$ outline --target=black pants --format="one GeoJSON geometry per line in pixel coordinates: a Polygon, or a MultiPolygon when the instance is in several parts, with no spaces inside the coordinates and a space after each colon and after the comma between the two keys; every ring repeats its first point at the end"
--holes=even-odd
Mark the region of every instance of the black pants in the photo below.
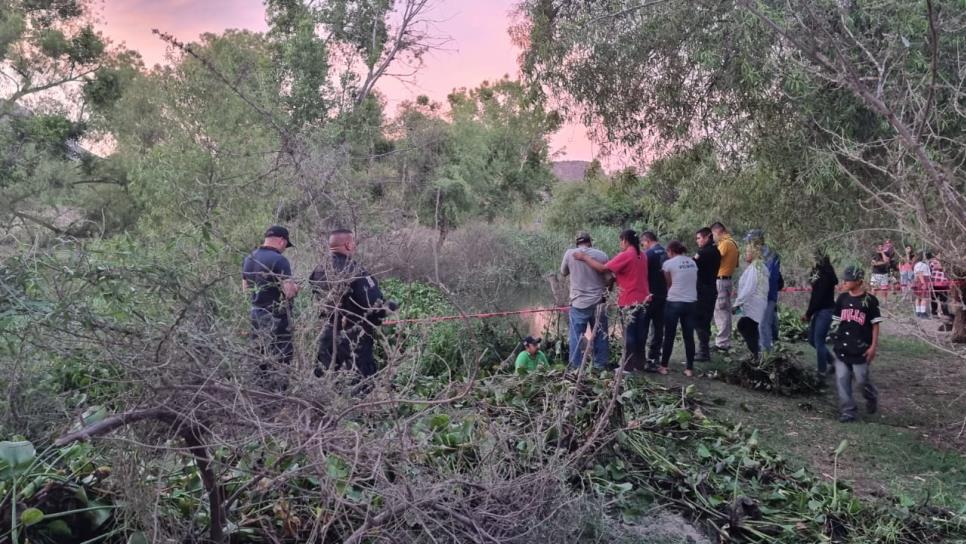
{"type": "Polygon", "coordinates": [[[747,316],[742,316],[737,323],[737,328],[744,340],[749,350],[756,357],[760,351],[760,345],[759,326],[758,322],[747,316]]]}
{"type": "Polygon", "coordinates": [[[644,342],[646,342],[648,334],[650,334],[650,340],[647,344],[647,359],[655,362],[660,361],[663,344],[665,323],[665,309],[666,301],[664,297],[654,296],[648,306],[643,318],[643,325],[644,342]]]}
{"type": "Polygon", "coordinates": [[[265,308],[251,308],[250,315],[252,337],[256,353],[260,356],[259,371],[259,380],[272,388],[283,389],[287,388],[287,377],[283,375],[283,367],[290,365],[293,359],[294,351],[293,340],[288,313],[276,314],[265,308]]]}
{"type": "Polygon", "coordinates": [[[695,306],[695,312],[694,327],[698,342],[698,352],[702,357],[708,357],[710,349],[711,327],[714,316],[714,312],[717,296],[717,289],[715,285],[697,285],[697,291],[698,299],[695,306]]]}
{"type": "Polygon", "coordinates": [[[686,359],[686,368],[693,369],[695,353],[693,326],[695,311],[695,302],[667,302],[665,309],[665,315],[663,347],[661,365],[667,368],[672,353],[678,322],[680,322],[685,349],[686,359]]]}
{"type": "Polygon", "coordinates": [[[317,356],[318,365],[317,374],[320,374],[322,370],[332,368],[336,370],[341,370],[355,368],[364,378],[376,374],[377,368],[374,357],[374,340],[371,334],[364,332],[335,332],[332,327],[327,327],[320,338],[317,356]]]}

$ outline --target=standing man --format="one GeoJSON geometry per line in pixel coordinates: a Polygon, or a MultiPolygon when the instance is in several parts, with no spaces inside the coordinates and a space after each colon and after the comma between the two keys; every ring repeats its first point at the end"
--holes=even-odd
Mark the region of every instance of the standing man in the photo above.
{"type": "Polygon", "coordinates": [[[698,342],[698,347],[695,361],[705,362],[710,361],[710,347],[711,325],[714,315],[717,293],[716,281],[721,262],[721,255],[714,243],[712,231],[708,228],[702,228],[695,233],[698,250],[694,258],[698,269],[695,329],[698,342]]]}
{"type": "Polygon", "coordinates": [[[756,244],[761,246],[762,259],[768,274],[768,286],[767,305],[762,320],[759,324],[759,331],[760,347],[763,352],[769,352],[778,338],[778,323],[777,308],[778,294],[784,286],[784,282],[781,272],[780,256],[765,243],[763,231],[759,229],[753,229],[745,236],[745,242],[749,244],[756,244]]]}
{"type": "Polygon", "coordinates": [[[718,331],[716,336],[714,349],[718,351],[729,351],[731,344],[732,322],[732,303],[733,283],[732,278],[736,271],[739,259],[739,250],[738,246],[725,226],[720,222],[714,222],[710,228],[717,243],[717,248],[720,255],[720,263],[716,278],[717,297],[714,313],[714,319],[718,331]]]}
{"type": "Polygon", "coordinates": [[[263,374],[268,373],[271,367],[268,359],[273,359],[278,363],[289,365],[294,355],[290,317],[291,303],[300,288],[293,280],[290,262],[282,255],[286,249],[292,246],[287,228],[276,225],[266,229],[263,244],[244,258],[242,270],[242,288],[250,297],[250,317],[253,340],[264,359],[259,367],[263,374]]]}
{"type": "Polygon", "coordinates": [[[866,291],[863,284],[863,272],[861,268],[852,266],[845,270],[843,280],[845,290],[836,301],[833,320],[837,325],[834,335],[833,350],[835,361],[837,389],[841,413],[839,421],[844,423],[854,421],[857,415],[857,407],[852,393],[853,381],[857,382],[867,403],[867,412],[873,415],[878,409],[878,392],[870,379],[870,367],[876,355],[878,344],[880,323],[883,319],[880,312],[878,299],[866,291]]]}
{"type": "Polygon", "coordinates": [[[661,360],[661,353],[663,345],[665,313],[665,308],[668,290],[666,280],[662,267],[669,257],[664,247],[659,243],[656,234],[651,231],[646,231],[641,234],[641,240],[647,259],[649,290],[653,297],[645,315],[643,327],[645,339],[649,329],[651,337],[647,351],[647,360],[648,370],[659,370],[658,365],[661,360]]]}
{"type": "Polygon", "coordinates": [[[599,369],[606,368],[608,361],[608,342],[607,337],[608,323],[606,311],[606,293],[609,273],[599,273],[585,262],[574,258],[573,254],[579,252],[602,264],[606,264],[609,258],[603,251],[593,248],[590,233],[580,231],[575,238],[576,248],[568,249],[563,257],[560,267],[560,275],[570,277],[569,346],[569,364],[571,368],[579,368],[585,356],[584,350],[579,349],[581,339],[589,325],[592,332],[592,339],[594,366],[599,369]]]}
{"type": "Polygon", "coordinates": [[[359,264],[353,259],[356,248],[353,233],[348,230],[340,229],[332,232],[328,238],[329,255],[312,273],[309,280],[315,295],[320,304],[323,327],[318,348],[316,375],[321,376],[322,371],[331,367],[338,369],[354,367],[364,378],[373,375],[377,370],[373,352],[374,342],[373,333],[390,311],[394,311],[399,306],[393,302],[385,302],[376,280],[359,264]]]}

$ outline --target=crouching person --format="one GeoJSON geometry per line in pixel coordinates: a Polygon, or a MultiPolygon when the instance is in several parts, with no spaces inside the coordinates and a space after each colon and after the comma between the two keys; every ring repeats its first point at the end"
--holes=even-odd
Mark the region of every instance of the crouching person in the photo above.
{"type": "Polygon", "coordinates": [[[862,268],[850,267],[845,270],[843,281],[845,291],[837,299],[832,321],[838,325],[834,334],[833,352],[835,356],[835,364],[837,389],[841,413],[839,421],[844,422],[855,421],[857,414],[857,408],[853,395],[853,379],[857,382],[867,403],[868,414],[876,413],[878,405],[878,392],[870,379],[870,366],[876,355],[879,335],[879,324],[882,320],[877,297],[865,291],[862,268]]]}

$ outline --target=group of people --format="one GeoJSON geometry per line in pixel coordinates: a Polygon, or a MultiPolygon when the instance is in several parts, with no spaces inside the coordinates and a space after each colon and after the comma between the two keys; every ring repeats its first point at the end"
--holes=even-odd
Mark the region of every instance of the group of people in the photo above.
{"type": "MultiPolygon", "coordinates": [[[[624,230],[619,235],[620,252],[611,258],[595,247],[589,233],[577,234],[574,247],[566,251],[560,267],[561,274],[570,277],[570,365],[577,369],[590,356],[598,369],[609,366],[607,294],[615,284],[625,347],[621,368],[628,371],[652,371],[667,375],[678,328],[682,331],[685,350],[684,373],[692,377],[695,361],[710,361],[711,350],[729,351],[733,316],[737,316],[736,328],[754,357],[771,349],[777,337],[777,300],[784,283],[779,255],[766,245],[762,231],[753,229],[744,239],[744,270],[737,284],[733,283],[742,251],[725,226],[719,222],[695,231],[696,252],[690,253],[684,243],[674,240],[663,247],[655,233],[624,230]],[[589,327],[592,339],[582,350],[583,338],[589,327]],[[712,321],[718,330],[712,344],[712,321]]],[[[376,280],[353,257],[357,248],[352,231],[335,229],[328,236],[328,251],[307,280],[320,310],[316,373],[319,377],[327,369],[352,369],[364,378],[375,374],[374,331],[399,304],[385,299],[376,280]]],[[[852,395],[852,381],[858,381],[871,413],[877,408],[878,393],[869,379],[869,366],[876,354],[881,317],[877,298],[864,290],[862,269],[850,266],[844,273],[844,291],[836,298],[838,278],[827,256],[819,255],[811,276],[812,293],[804,318],[810,323],[809,340],[816,349],[819,373],[835,372],[844,422],[856,419],[856,407],[852,395]],[[837,323],[830,351],[825,342],[833,323],[837,323]]],[[[241,284],[249,297],[251,332],[261,357],[260,368],[269,387],[287,388],[287,380],[276,371],[293,360],[292,306],[301,289],[283,252],[293,246],[287,228],[275,225],[266,230],[263,243],[244,258],[241,284]]],[[[539,348],[540,338],[527,337],[515,365],[521,373],[549,363],[539,348]]]]}
{"type": "MultiPolygon", "coordinates": [[[[307,280],[320,309],[321,330],[319,334],[315,373],[318,377],[327,368],[353,368],[363,377],[375,374],[377,367],[374,357],[374,331],[389,313],[397,309],[397,303],[385,299],[375,278],[353,258],[357,248],[353,232],[339,228],[328,235],[328,251],[307,280]]],[[[279,365],[288,365],[293,358],[292,304],[302,288],[293,276],[290,263],[283,254],[292,244],[288,229],[275,225],[266,230],[263,243],[244,258],[242,269],[242,285],[250,301],[250,317],[252,337],[262,358],[261,369],[265,380],[271,381],[279,365]]],[[[276,387],[285,388],[283,377],[273,382],[276,387]]]]}
{"type": "Polygon", "coordinates": [[[730,351],[733,314],[738,314],[737,329],[753,355],[771,349],[777,336],[777,294],[784,284],[779,256],[765,244],[762,230],[753,230],[746,237],[745,260],[748,264],[738,284],[737,296],[733,301],[734,276],[738,268],[741,253],[738,244],[721,222],[709,226],[695,232],[696,251],[691,255],[684,243],[675,240],[663,246],[654,232],[622,231],[619,236],[620,252],[612,258],[593,246],[591,236],[583,231],[576,236],[575,247],[567,250],[560,265],[560,275],[570,276],[569,364],[576,368],[591,354],[595,366],[603,368],[608,365],[607,323],[606,302],[609,289],[616,283],[625,344],[623,368],[633,371],[642,370],[667,374],[678,328],[682,331],[685,350],[684,373],[692,377],[695,361],[710,361],[711,350],[730,351]],[[581,340],[589,326],[592,340],[581,350],[581,340]],[[718,332],[712,345],[711,322],[716,324],[718,332]]]}
{"type": "MultiPolygon", "coordinates": [[[[719,222],[695,232],[697,251],[691,256],[683,243],[676,240],[663,247],[653,232],[622,231],[619,236],[620,252],[612,258],[594,247],[589,233],[578,233],[575,245],[564,254],[559,273],[570,278],[569,365],[576,369],[590,356],[598,369],[608,367],[607,318],[606,305],[609,288],[616,285],[625,346],[621,368],[630,371],[644,370],[667,374],[679,324],[685,349],[684,375],[693,376],[694,361],[710,361],[710,351],[730,351],[733,315],[738,317],[735,327],[754,358],[771,349],[778,336],[777,301],[784,284],[779,255],[766,244],[762,230],[752,230],[745,236],[743,256],[746,265],[738,282],[734,282],[742,250],[723,224],[719,222]],[[585,345],[582,340],[589,327],[592,340],[585,345]],[[718,331],[711,345],[712,320],[718,331]]],[[[853,383],[859,384],[870,414],[878,410],[878,393],[870,378],[869,366],[876,355],[881,317],[878,299],[864,288],[864,271],[857,266],[845,269],[843,291],[836,297],[839,280],[827,254],[818,254],[811,276],[811,297],[803,319],[809,323],[809,342],[815,347],[819,375],[835,373],[841,411],[840,422],[855,421],[858,410],[852,393],[853,383]],[[831,351],[827,341],[831,332],[831,351]]],[[[539,339],[527,338],[516,369],[526,371],[540,363],[539,339]]]]}
{"type": "Polygon", "coordinates": [[[874,250],[871,261],[872,272],[871,281],[872,289],[884,291],[884,298],[888,297],[888,293],[896,287],[903,292],[912,292],[915,298],[914,303],[916,317],[920,319],[940,318],[947,322],[942,325],[949,329],[952,316],[948,307],[951,282],[944,269],[939,255],[928,251],[915,251],[912,245],[906,245],[901,257],[891,240],[886,240],[883,244],[877,245],[874,250]]]}

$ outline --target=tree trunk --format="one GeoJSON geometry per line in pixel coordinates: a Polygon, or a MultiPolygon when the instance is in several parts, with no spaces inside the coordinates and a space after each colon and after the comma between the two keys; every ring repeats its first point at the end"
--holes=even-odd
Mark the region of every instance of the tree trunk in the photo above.
{"type": "Polygon", "coordinates": [[[966,343],[966,305],[964,299],[963,287],[957,283],[953,283],[950,290],[949,308],[954,317],[952,332],[951,341],[955,343],[966,343]]]}

